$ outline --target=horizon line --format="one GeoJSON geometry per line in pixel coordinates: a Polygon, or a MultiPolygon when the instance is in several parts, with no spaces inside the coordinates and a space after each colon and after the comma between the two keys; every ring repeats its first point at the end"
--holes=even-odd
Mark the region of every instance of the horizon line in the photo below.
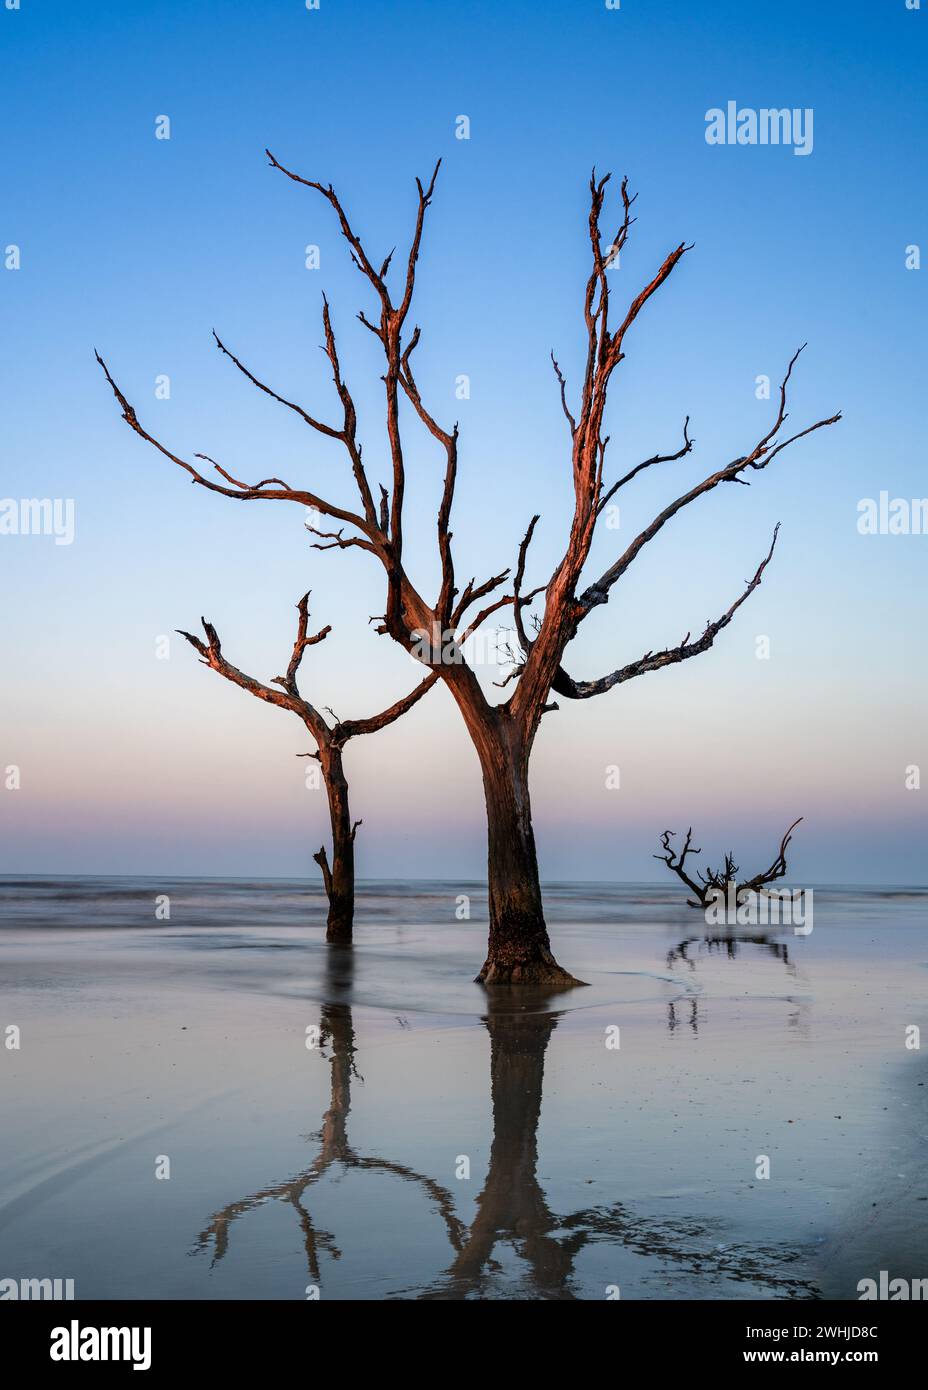
{"type": "MultiPolygon", "coordinates": [[[[300,876],[272,874],[237,875],[227,874],[205,874],[199,875],[172,873],[158,874],[151,873],[31,872],[0,871],[0,886],[10,880],[37,879],[110,879],[115,880],[140,879],[200,882],[208,881],[256,884],[260,882],[287,883],[305,882],[307,887],[317,888],[324,893],[322,881],[304,879],[300,876]]],[[[674,886],[662,879],[541,879],[542,888],[597,886],[629,887],[674,886]]],[[[427,878],[375,876],[356,879],[356,885],[413,883],[418,884],[476,884],[489,888],[487,879],[452,876],[427,878]]],[[[806,886],[813,889],[842,889],[849,890],[874,889],[928,892],[928,884],[872,882],[861,883],[812,881],[806,886]]]]}

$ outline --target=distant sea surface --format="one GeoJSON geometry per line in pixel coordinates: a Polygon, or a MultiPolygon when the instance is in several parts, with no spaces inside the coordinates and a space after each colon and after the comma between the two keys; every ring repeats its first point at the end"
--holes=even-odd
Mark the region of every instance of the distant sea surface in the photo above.
{"type": "MultiPolygon", "coordinates": [[[[27,876],[0,876],[0,926],[95,927],[152,927],[155,898],[166,893],[182,912],[185,924],[212,927],[223,921],[234,926],[324,927],[327,906],[320,883],[297,878],[159,878],[147,876],[27,876]]],[[[546,915],[550,922],[605,922],[652,916],[655,921],[674,913],[692,921],[692,913],[681,913],[686,891],[671,880],[666,883],[551,882],[544,885],[546,915]]],[[[357,885],[359,924],[395,921],[428,924],[454,921],[459,894],[469,896],[472,916],[487,916],[487,890],[485,881],[418,879],[414,880],[364,880],[357,885]]],[[[852,888],[824,885],[814,889],[820,903],[862,919],[886,904],[912,913],[912,924],[928,923],[928,887],[910,886],[852,888]]]]}

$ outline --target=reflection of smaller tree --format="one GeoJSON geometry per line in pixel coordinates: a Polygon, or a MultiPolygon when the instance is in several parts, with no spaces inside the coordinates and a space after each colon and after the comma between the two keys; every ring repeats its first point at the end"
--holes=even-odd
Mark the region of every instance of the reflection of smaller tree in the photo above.
{"type": "Polygon", "coordinates": [[[452,1195],[436,1181],[400,1163],[378,1157],[358,1154],[350,1144],[347,1131],[352,1077],[362,1081],[355,1064],[356,1044],[350,1004],[339,1002],[322,1005],[320,1047],[330,1050],[330,1103],[319,1130],[310,1137],[319,1143],[319,1151],[313,1163],[293,1178],[266,1187],[217,1211],[196,1240],[194,1252],[205,1251],[213,1242],[213,1264],[224,1257],[228,1249],[230,1225],[239,1217],[273,1199],[291,1204],[298,1217],[310,1278],[320,1282],[319,1254],[323,1250],[337,1260],[342,1255],[333,1235],[318,1228],[304,1201],[306,1192],[336,1164],[348,1169],[390,1173],[421,1188],[444,1221],[452,1248],[459,1249],[464,1225],[455,1215],[452,1195]]]}

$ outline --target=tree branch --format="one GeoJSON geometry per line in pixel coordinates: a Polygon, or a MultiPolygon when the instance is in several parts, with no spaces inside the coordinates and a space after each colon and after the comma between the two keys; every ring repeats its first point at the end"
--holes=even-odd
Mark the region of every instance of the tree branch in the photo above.
{"type": "Polygon", "coordinates": [[[703,900],[704,886],[694,880],[685,870],[685,860],[689,854],[700,854],[702,849],[691,847],[692,830],[691,826],[686,833],[684,844],[680,853],[676,855],[671,844],[676,832],[665,830],[661,836],[661,842],[665,852],[662,856],[656,853],[653,857],[660,859],[679,877],[694,895],[695,900],[687,900],[690,906],[704,906],[703,900]]]}
{"type": "Polygon", "coordinates": [[[325,639],[331,629],[331,625],[327,625],[313,636],[308,636],[308,600],[310,595],[308,591],[297,604],[298,616],[298,631],[285,677],[273,677],[274,683],[281,685],[291,696],[300,697],[297,685],[297,675],[305,649],[325,639]]]}
{"type": "Polygon", "coordinates": [[[466,629],[457,640],[458,645],[462,645],[482,624],[485,620],[495,612],[507,606],[513,606],[517,625],[517,630],[521,630],[521,618],[520,609],[531,603],[538,594],[544,592],[543,584],[521,596],[514,593],[503,595],[478,613],[468,624],[466,629]]]}
{"type": "MultiPolygon", "coordinates": [[[[402,564],[405,470],[398,410],[398,389],[403,369],[401,333],[411,303],[426,211],[431,201],[440,165],[439,159],[427,188],[417,178],[418,204],[416,222],[408,257],[403,299],[394,307],[385,278],[393,253],[386,257],[378,273],[354,230],[332,186],[303,178],[286,168],[266,149],[269,162],[292,180],[317,191],[328,201],[336,213],[343,236],[350,246],[354,262],[369,280],[379,298],[381,307],[380,328],[374,330],[383,345],[388,367],[384,376],[387,412],[387,428],[393,468],[393,481],[389,521],[390,546],[382,555],[387,572],[388,593],[385,623],[389,633],[402,643],[408,639],[403,620],[403,600],[404,578],[402,564]]],[[[443,603],[449,609],[451,586],[448,581],[450,550],[443,558],[443,603]]],[[[453,468],[449,459],[450,484],[446,476],[446,491],[453,490],[453,468]]]]}
{"type": "Polygon", "coordinates": [[[519,548],[517,565],[513,583],[513,595],[514,617],[517,632],[523,651],[527,653],[532,644],[525,630],[522,614],[522,610],[538,593],[543,591],[543,586],[537,588],[523,599],[521,595],[521,587],[524,577],[527,552],[532,539],[535,527],[540,519],[537,513],[531,519],[519,548]]]}
{"type": "MultiPolygon", "coordinates": [[[[235,486],[227,487],[208,479],[192,464],[175,454],[142,427],[134,410],[114,380],[103,358],[95,350],[95,356],[123,412],[122,418],[138,435],[171,461],[190,475],[193,481],[211,491],[236,500],[287,500],[318,511],[357,528],[371,539],[380,541],[379,532],[360,515],[336,506],[314,493],[284,485],[272,489],[267,484],[281,480],[267,479],[253,486],[237,482],[231,475],[214,463],[218,472],[235,486]]],[[[380,553],[375,544],[370,548],[380,553]]],[[[206,455],[197,455],[211,461],[206,455]]]]}
{"type": "Polygon", "coordinates": [[[457,473],[458,424],[449,432],[442,428],[423,404],[410,364],[410,357],[420,339],[420,331],[417,325],[402,355],[399,382],[411,404],[432,435],[442,444],[446,454],[446,467],[442,495],[437,518],[437,535],[442,574],[441,588],[435,610],[438,623],[441,629],[450,627],[454,593],[454,565],[451,545],[450,518],[457,473]]]}
{"type": "Polygon", "coordinates": [[[449,627],[456,628],[467,609],[480,599],[495,589],[509,577],[510,569],[508,568],[498,574],[491,576],[480,584],[476,586],[473,577],[467,584],[452,612],[449,627]]]}
{"type": "MultiPolygon", "coordinates": [[[[352,258],[357,267],[366,275],[380,298],[385,309],[389,308],[389,297],[384,279],[374,269],[359,239],[354,232],[331,184],[326,186],[316,181],[308,180],[286,168],[266,148],[265,152],[271,165],[293,181],[315,190],[322,194],[334,209],[339,220],[342,233],[352,249],[352,258]]],[[[389,263],[389,258],[384,264],[384,274],[389,263]]]]}
{"type": "Polygon", "coordinates": [[[677,647],[657,652],[648,652],[641,658],[597,680],[575,682],[561,667],[551,687],[557,693],[571,699],[584,699],[606,692],[614,686],[646,673],[680,662],[707,651],[713,645],[715,638],[731,621],[735,613],[760,584],[763,574],[773,555],[779,531],[777,522],[769,550],[743,592],[722,616],[708,623],[700,638],[690,643],[688,634],[677,647]]]}
{"type": "Polygon", "coordinates": [[[688,435],[689,415],[684,422],[683,436],[684,442],[681,448],[674,453],[667,455],[656,454],[640,463],[616,482],[600,500],[597,507],[597,517],[602,512],[615,493],[629,482],[640,472],[654,465],[678,460],[688,454],[692,449],[694,442],[688,435]]]}
{"type": "Polygon", "coordinates": [[[183,630],[177,630],[200,655],[204,663],[228,680],[262,701],[293,712],[300,717],[319,746],[331,744],[333,732],[319,711],[299,694],[296,682],[296,676],[305,648],[324,640],[331,629],[328,625],[312,637],[307,635],[308,611],[308,593],[297,604],[299,615],[297,635],[285,677],[274,677],[274,684],[280,684],[284,689],[277,690],[256,680],[228,662],[222,652],[221,644],[216,628],[203,617],[201,621],[207,639],[206,643],[196,636],[183,630]]]}
{"type": "Polygon", "coordinates": [[[312,857],[319,866],[322,874],[324,885],[324,889],[327,899],[331,900],[333,885],[331,870],[328,861],[324,844],[312,857]]]}
{"type": "Polygon", "coordinates": [[[813,432],[836,423],[841,417],[841,412],[819,421],[769,448],[786,418],[786,388],[801,348],[793,356],[781,386],[780,408],[772,428],[761,438],[748,455],[739,458],[711,475],[671,503],[634,539],[623,554],[577,599],[576,621],[580,621],[596,606],[608,601],[609,590],[626,571],[648,541],[654,538],[668,521],[686,506],[724,482],[745,482],[739,475],[747,469],[759,471],[768,466],[783,448],[813,432]]]}
{"type": "Polygon", "coordinates": [[[394,722],[408,712],[436,683],[440,677],[440,671],[434,670],[406,695],[378,714],[365,719],[348,720],[339,723],[335,731],[339,741],[343,743],[353,737],[379,731],[394,722]]]}
{"type": "Polygon", "coordinates": [[[576,435],[577,425],[575,420],[568,406],[566,396],[566,382],[552,350],[550,355],[554,370],[559,384],[561,401],[563,412],[568,422],[572,438],[576,435]]]}
{"type": "Polygon", "coordinates": [[[311,428],[329,438],[340,440],[343,436],[340,430],[316,419],[298,404],[283,397],[259,379],[243,364],[241,360],[226,347],[214,329],[212,335],[217,347],[252,384],[275,401],[283,405],[295,413],[311,428]]]}
{"type": "MultiPolygon", "coordinates": [[[[431,671],[413,690],[381,712],[368,718],[341,721],[333,713],[334,727],[329,725],[320,712],[299,693],[297,678],[305,650],[324,640],[332,629],[330,624],[311,636],[308,632],[308,601],[310,596],[307,592],[297,604],[298,616],[297,634],[285,675],[274,677],[271,684],[282,686],[280,692],[257,681],[229,663],[222,653],[220,639],[213,625],[201,618],[208,642],[182,630],[177,630],[199,653],[204,663],[233,683],[266,702],[292,711],[300,717],[320,746],[342,747],[353,737],[376,732],[394,722],[411,709],[440,678],[440,670],[431,671]]],[[[299,756],[319,757],[316,753],[299,756]]]]}
{"type": "Polygon", "coordinates": [[[589,232],[592,262],[582,306],[587,335],[586,361],[578,416],[574,417],[567,404],[565,382],[555,359],[554,364],[561,392],[561,402],[571,428],[574,505],[568,545],[547,586],[545,607],[535,639],[525,646],[526,654],[517,686],[507,706],[511,714],[528,732],[535,729],[560,666],[564,649],[574,635],[582,613],[576,599],[576,589],[589,554],[602,499],[603,462],[608,438],[603,436],[602,428],[610,376],[623,357],[623,338],[646,303],[664,283],[690,247],[682,243],[666,256],[655,276],[632,301],[618,330],[610,332],[608,270],[624,247],[633,221],[630,210],[635,200],[629,193],[627,178],[621,183],[622,221],[610,247],[604,252],[599,224],[609,175],[597,180],[595,169],[590,180],[589,232]]]}

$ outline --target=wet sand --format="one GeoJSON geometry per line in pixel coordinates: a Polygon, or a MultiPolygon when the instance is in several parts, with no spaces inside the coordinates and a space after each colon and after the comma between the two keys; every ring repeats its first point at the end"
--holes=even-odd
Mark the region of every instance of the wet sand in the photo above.
{"type": "Polygon", "coordinates": [[[20,1027],[21,1048],[3,1050],[0,1185],[0,1277],[73,1277],[77,1298],[304,1299],[442,1298],[671,1299],[856,1298],[859,1279],[928,1275],[928,1079],[920,1051],[905,1048],[905,1027],[925,1024],[925,892],[816,891],[814,932],[716,934],[670,890],[655,886],[551,885],[545,895],[556,956],[590,987],[546,997],[485,990],[471,982],[483,958],[485,889],[461,883],[364,884],[354,952],[325,948],[320,898],[300,884],[197,881],[20,879],[0,885],[1,1028],[20,1027]],[[471,894],[472,921],[454,920],[458,894],[471,894]],[[171,920],[154,921],[154,898],[170,895],[171,920]],[[759,1157],[769,1158],[770,1178],[757,1176],[759,1157]]]}

